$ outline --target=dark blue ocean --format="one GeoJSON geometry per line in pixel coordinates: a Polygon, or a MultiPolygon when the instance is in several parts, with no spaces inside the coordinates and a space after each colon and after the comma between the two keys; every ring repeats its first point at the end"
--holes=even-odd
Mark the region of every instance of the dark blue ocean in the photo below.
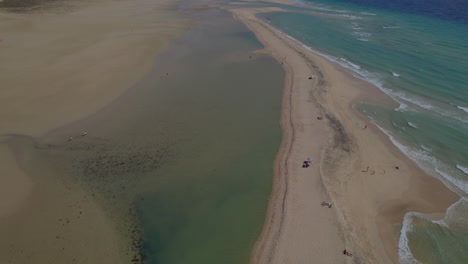
{"type": "Polygon", "coordinates": [[[353,71],[355,75],[372,83],[392,98],[399,105],[393,109],[375,104],[364,104],[355,106],[386,133],[395,145],[428,173],[438,178],[462,197],[460,201],[450,207],[446,214],[437,220],[417,212],[410,212],[405,217],[399,241],[401,263],[449,264],[468,263],[468,41],[467,9],[468,0],[333,0],[305,1],[297,0],[306,6],[300,10],[308,9],[317,13],[335,14],[339,16],[328,17],[292,12],[282,12],[267,14],[272,25],[327,58],[353,71]]]}

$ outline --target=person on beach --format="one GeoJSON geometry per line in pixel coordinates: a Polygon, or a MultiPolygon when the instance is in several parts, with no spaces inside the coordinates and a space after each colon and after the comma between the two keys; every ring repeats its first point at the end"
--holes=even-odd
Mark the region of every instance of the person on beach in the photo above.
{"type": "Polygon", "coordinates": [[[73,137],[71,135],[68,140],[68,141],[72,141],[73,139],[73,137]]]}
{"type": "Polygon", "coordinates": [[[81,135],[83,136],[87,136],[87,131],[83,131],[85,132],[81,135]]]}
{"type": "Polygon", "coordinates": [[[345,255],[348,256],[352,256],[352,253],[351,253],[345,249],[341,252],[345,255]]]}

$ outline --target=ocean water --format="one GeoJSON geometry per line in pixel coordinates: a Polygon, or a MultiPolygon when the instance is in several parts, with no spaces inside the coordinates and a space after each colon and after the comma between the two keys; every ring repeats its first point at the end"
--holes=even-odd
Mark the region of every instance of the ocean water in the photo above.
{"type": "Polygon", "coordinates": [[[406,215],[400,238],[400,257],[402,263],[468,263],[467,245],[468,241],[468,136],[468,29],[466,22],[466,4],[453,11],[456,1],[444,7],[445,1],[432,1],[409,6],[405,5],[405,1],[344,1],[299,1],[306,5],[303,9],[338,16],[328,17],[291,12],[266,13],[265,18],[274,26],[330,60],[336,62],[353,71],[355,75],[372,83],[395,100],[399,106],[391,109],[380,105],[363,104],[355,106],[366,115],[388,135],[394,144],[430,174],[440,179],[463,198],[449,209],[444,219],[436,221],[415,211],[406,215]]]}

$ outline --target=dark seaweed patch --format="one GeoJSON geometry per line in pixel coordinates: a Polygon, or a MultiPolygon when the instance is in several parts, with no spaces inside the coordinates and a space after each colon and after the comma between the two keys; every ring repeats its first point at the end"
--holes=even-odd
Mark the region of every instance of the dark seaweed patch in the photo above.
{"type": "Polygon", "coordinates": [[[125,253],[133,264],[145,263],[144,246],[139,221],[134,204],[138,190],[136,190],[138,182],[148,176],[157,177],[157,170],[166,159],[175,157],[174,148],[170,145],[157,144],[153,145],[120,145],[100,139],[86,138],[65,147],[65,150],[78,153],[72,163],[73,178],[83,186],[97,201],[101,203],[103,208],[112,219],[118,219],[115,224],[116,230],[130,241],[130,250],[125,253]]]}
{"type": "Polygon", "coordinates": [[[75,159],[72,166],[74,179],[80,183],[86,185],[86,189],[90,191],[92,195],[105,200],[112,200],[119,199],[132,193],[131,190],[139,180],[150,172],[154,171],[161,166],[163,160],[173,155],[172,147],[165,145],[146,145],[142,146],[136,145],[126,145],[110,144],[110,142],[101,141],[92,143],[81,142],[68,148],[70,150],[79,151],[80,155],[75,159]]]}
{"type": "Polygon", "coordinates": [[[333,129],[335,133],[334,132],[333,143],[334,143],[333,148],[336,148],[341,147],[342,150],[346,152],[350,152],[351,150],[350,143],[350,139],[344,127],[340,121],[332,114],[327,112],[325,114],[330,123],[330,125],[333,129]]]}

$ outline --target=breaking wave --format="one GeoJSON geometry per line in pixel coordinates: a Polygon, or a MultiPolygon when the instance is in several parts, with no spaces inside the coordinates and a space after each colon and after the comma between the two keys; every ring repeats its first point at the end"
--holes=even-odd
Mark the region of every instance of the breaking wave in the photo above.
{"type": "Polygon", "coordinates": [[[457,168],[464,173],[468,175],[468,168],[466,167],[464,167],[458,164],[456,164],[456,168],[457,168]]]}
{"type": "Polygon", "coordinates": [[[467,113],[468,113],[468,107],[465,107],[457,106],[458,109],[462,110],[467,113]]]}

